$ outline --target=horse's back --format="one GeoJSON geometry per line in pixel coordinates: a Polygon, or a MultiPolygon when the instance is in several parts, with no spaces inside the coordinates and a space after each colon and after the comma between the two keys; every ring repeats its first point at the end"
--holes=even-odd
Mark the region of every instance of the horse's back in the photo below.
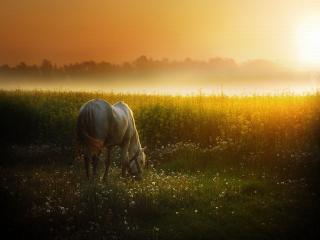
{"type": "Polygon", "coordinates": [[[131,113],[131,110],[127,104],[122,101],[118,102],[113,105],[112,106],[117,115],[118,115],[125,118],[130,118],[131,116],[130,117],[131,113]]]}
{"type": "Polygon", "coordinates": [[[89,101],[83,105],[80,109],[78,120],[77,128],[78,136],[79,140],[85,144],[91,144],[96,139],[102,141],[107,145],[118,145],[123,143],[126,138],[131,136],[135,128],[135,126],[132,117],[132,112],[128,105],[123,102],[119,102],[113,105],[103,100],[99,99],[95,99],[89,101]]]}
{"type": "MultiPolygon", "coordinates": [[[[85,103],[80,109],[77,125],[77,131],[81,133],[82,132],[94,138],[102,140],[106,138],[112,123],[113,116],[113,112],[112,105],[105,101],[100,99],[94,99],[85,103]]],[[[81,134],[80,135],[81,138],[81,134]]]]}
{"type": "Polygon", "coordinates": [[[94,111],[94,114],[101,114],[110,112],[112,109],[112,105],[106,101],[101,99],[93,99],[91,100],[90,100],[81,106],[79,115],[80,114],[86,114],[92,111],[94,111]]]}

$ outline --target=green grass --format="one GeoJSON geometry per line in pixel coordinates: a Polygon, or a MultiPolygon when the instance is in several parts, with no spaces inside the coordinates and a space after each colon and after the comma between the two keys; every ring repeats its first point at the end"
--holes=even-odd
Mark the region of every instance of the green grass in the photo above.
{"type": "MultiPolygon", "coordinates": [[[[217,96],[195,96],[189,97],[173,96],[33,91],[0,91],[0,106],[2,133],[0,139],[1,148],[0,187],[3,229],[14,237],[24,238],[77,239],[313,239],[320,235],[318,230],[319,204],[319,130],[320,112],[319,95],[297,96],[288,95],[235,97],[217,96]],[[78,110],[85,101],[97,97],[105,99],[112,103],[122,100],[128,103],[133,110],[143,145],[149,146],[147,155],[152,167],[145,172],[142,181],[121,178],[117,149],[113,155],[113,164],[108,182],[85,180],[83,164],[73,159],[74,129],[78,110]]],[[[99,169],[102,176],[102,160],[99,169]]]]}
{"type": "Polygon", "coordinates": [[[192,174],[154,169],[150,169],[144,173],[143,181],[135,181],[131,179],[120,179],[120,169],[114,166],[107,183],[102,181],[86,182],[82,167],[78,162],[74,165],[64,166],[53,164],[34,167],[30,166],[19,166],[1,169],[1,194],[7,203],[3,216],[9,230],[14,230],[11,234],[25,236],[53,238],[58,237],[76,239],[100,238],[131,239],[271,239],[286,239],[299,236],[303,238],[315,233],[315,219],[311,218],[317,208],[317,198],[309,188],[305,179],[278,179],[273,175],[260,175],[232,170],[226,170],[219,172],[204,173],[200,171],[192,174]]]}

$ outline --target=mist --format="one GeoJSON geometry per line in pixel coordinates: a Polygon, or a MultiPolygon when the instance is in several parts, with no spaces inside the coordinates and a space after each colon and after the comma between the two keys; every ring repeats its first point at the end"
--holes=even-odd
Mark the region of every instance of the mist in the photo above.
{"type": "Polygon", "coordinates": [[[2,76],[0,79],[0,88],[6,90],[34,90],[75,91],[81,91],[88,92],[95,91],[104,92],[127,93],[161,94],[166,95],[195,95],[199,94],[210,95],[217,95],[221,94],[230,95],[250,95],[254,94],[258,95],[275,94],[306,94],[316,92],[320,86],[320,79],[318,74],[312,73],[302,73],[288,76],[234,75],[232,76],[224,74],[217,75],[206,72],[190,72],[166,72],[154,74],[140,74],[137,76],[123,76],[77,77],[53,77],[33,78],[20,76],[18,77],[6,77],[2,76]]]}
{"type": "Polygon", "coordinates": [[[135,61],[118,64],[103,62],[86,61],[58,66],[45,58],[40,65],[29,65],[23,62],[15,66],[0,65],[0,89],[13,90],[19,89],[26,90],[37,89],[41,90],[82,91],[86,92],[91,91],[155,94],[174,95],[194,95],[198,94],[211,95],[223,94],[228,95],[250,95],[255,94],[259,95],[272,94],[306,94],[316,92],[320,85],[320,71],[294,70],[266,60],[253,60],[242,63],[238,63],[232,59],[226,58],[212,58],[207,61],[195,60],[187,58],[182,61],[163,59],[159,60],[140,55],[135,61]]]}

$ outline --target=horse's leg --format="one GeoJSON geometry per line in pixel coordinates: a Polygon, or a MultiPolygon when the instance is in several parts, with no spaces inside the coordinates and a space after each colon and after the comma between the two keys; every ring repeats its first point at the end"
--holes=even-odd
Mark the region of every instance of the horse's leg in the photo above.
{"type": "Polygon", "coordinates": [[[89,154],[85,153],[87,154],[84,154],[84,164],[87,178],[89,181],[89,162],[90,158],[89,160],[89,154]]]}
{"type": "Polygon", "coordinates": [[[111,152],[112,148],[110,147],[108,148],[106,148],[106,152],[105,165],[105,170],[103,178],[103,180],[107,180],[108,174],[108,170],[110,165],[111,159],[110,160],[111,152]]]}
{"type": "Polygon", "coordinates": [[[122,173],[122,177],[126,177],[126,174],[128,166],[128,160],[129,162],[128,155],[128,151],[129,143],[130,142],[126,143],[121,147],[121,159],[122,173]]]}
{"type": "Polygon", "coordinates": [[[98,155],[94,154],[92,157],[92,161],[93,173],[93,177],[96,178],[97,174],[97,168],[99,157],[98,155]]]}

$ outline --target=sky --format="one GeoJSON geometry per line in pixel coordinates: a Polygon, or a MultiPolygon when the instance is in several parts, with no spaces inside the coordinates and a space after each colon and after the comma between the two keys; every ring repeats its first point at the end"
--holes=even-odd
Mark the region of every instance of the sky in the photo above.
{"type": "MultiPolygon", "coordinates": [[[[306,64],[308,59],[314,61],[320,61],[320,48],[317,42],[313,48],[306,48],[310,41],[307,37],[303,37],[308,29],[318,29],[316,23],[311,22],[311,27],[301,27],[310,17],[316,18],[320,16],[320,1],[307,0],[167,0],[24,0],[0,0],[0,64],[6,63],[12,65],[24,61],[31,64],[39,64],[45,57],[58,64],[83,61],[83,60],[108,61],[119,63],[126,61],[131,61],[141,55],[145,55],[158,59],[165,58],[181,60],[187,57],[195,59],[206,59],[217,56],[233,58],[241,62],[251,59],[265,59],[277,62],[284,65],[295,66],[306,64]],[[318,55],[313,56],[316,49],[318,55]]],[[[320,38],[315,30],[311,30],[311,37],[315,36],[320,38]]]]}

